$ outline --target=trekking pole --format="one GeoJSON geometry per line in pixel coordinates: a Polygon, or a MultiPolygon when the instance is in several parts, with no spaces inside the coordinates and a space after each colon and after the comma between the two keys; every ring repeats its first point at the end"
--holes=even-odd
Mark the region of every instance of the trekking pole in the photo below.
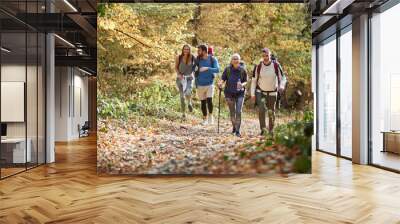
{"type": "Polygon", "coordinates": [[[219,134],[220,118],[220,114],[221,98],[221,89],[220,87],[218,88],[219,90],[218,106],[218,114],[217,129],[217,133],[219,134]]]}

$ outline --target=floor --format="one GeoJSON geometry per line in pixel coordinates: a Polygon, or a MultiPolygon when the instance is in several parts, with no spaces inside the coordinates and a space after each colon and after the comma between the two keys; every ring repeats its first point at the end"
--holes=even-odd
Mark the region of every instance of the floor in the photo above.
{"type": "Polygon", "coordinates": [[[383,152],[376,150],[373,155],[373,163],[378,165],[387,167],[392,169],[399,170],[400,170],[400,155],[398,154],[393,153],[389,152],[383,152]]]}
{"type": "Polygon", "coordinates": [[[288,177],[257,176],[249,177],[242,176],[228,177],[172,177],[98,176],[96,172],[96,139],[91,137],[67,144],[57,144],[57,163],[40,167],[0,181],[0,223],[211,223],[374,223],[400,223],[400,175],[369,166],[352,165],[350,161],[317,152],[313,156],[313,175],[295,175],[288,177]]]}
{"type": "Polygon", "coordinates": [[[1,171],[1,178],[7,178],[9,176],[14,175],[21,172],[25,171],[27,169],[31,169],[36,167],[38,165],[34,164],[28,164],[27,168],[23,165],[19,167],[13,167],[1,168],[0,173],[1,171]]]}
{"type": "Polygon", "coordinates": [[[1,178],[3,178],[17,173],[21,172],[25,170],[25,166],[24,168],[1,168],[1,178]]]}

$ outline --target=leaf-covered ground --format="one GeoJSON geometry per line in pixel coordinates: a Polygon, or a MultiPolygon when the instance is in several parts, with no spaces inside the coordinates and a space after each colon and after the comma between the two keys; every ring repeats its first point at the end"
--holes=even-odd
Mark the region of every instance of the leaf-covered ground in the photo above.
{"type": "Polygon", "coordinates": [[[266,146],[263,142],[264,137],[259,136],[258,119],[251,117],[246,117],[242,122],[242,138],[231,135],[231,125],[227,119],[221,120],[220,133],[217,133],[217,121],[214,125],[204,126],[200,124],[201,120],[193,116],[189,116],[185,121],[174,121],[155,119],[150,122],[142,123],[140,119],[132,119],[128,121],[106,120],[99,120],[98,145],[98,173],[121,174],[254,174],[258,173],[265,174],[284,174],[292,172],[294,160],[298,153],[298,149],[290,149],[280,146],[266,146]]]}

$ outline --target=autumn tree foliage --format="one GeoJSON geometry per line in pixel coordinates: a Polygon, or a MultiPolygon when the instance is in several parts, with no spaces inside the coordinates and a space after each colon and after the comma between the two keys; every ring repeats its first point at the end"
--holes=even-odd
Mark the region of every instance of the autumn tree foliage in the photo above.
{"type": "MultiPolygon", "coordinates": [[[[136,4],[98,4],[98,93],[97,97],[98,119],[98,170],[102,172],[132,174],[219,174],[288,173],[292,172],[309,173],[311,169],[311,138],[313,126],[312,112],[306,109],[312,107],[311,78],[311,22],[304,4],[192,4],[150,4],[138,3],[136,4]],[[249,100],[245,103],[241,138],[231,135],[231,129],[228,110],[222,98],[218,113],[221,119],[221,132],[217,134],[216,125],[200,125],[201,119],[200,104],[193,93],[194,110],[185,118],[181,118],[179,93],[175,84],[176,75],[174,69],[175,56],[180,53],[183,44],[190,44],[195,55],[197,51],[196,46],[203,43],[213,46],[222,70],[228,65],[232,53],[239,53],[244,61],[251,77],[254,64],[258,64],[262,56],[261,49],[267,46],[276,55],[288,75],[289,83],[286,96],[282,102],[284,110],[278,110],[274,135],[266,135],[260,139],[257,114],[249,100]]],[[[218,100],[214,100],[214,104],[218,105],[218,100]]]]}
{"type": "Polygon", "coordinates": [[[228,64],[230,55],[235,52],[239,53],[245,61],[250,74],[254,64],[258,63],[261,58],[261,48],[266,47],[271,49],[283,66],[289,77],[289,85],[286,102],[288,108],[299,109],[311,104],[312,99],[311,88],[311,35],[310,20],[304,4],[197,4],[190,3],[184,4],[142,4],[99,4],[98,37],[99,88],[100,94],[106,95],[116,93],[129,97],[136,87],[139,80],[143,80],[158,76],[168,77],[172,81],[174,76],[173,69],[175,55],[179,53],[183,44],[188,43],[195,47],[191,51],[196,52],[195,46],[201,43],[206,43],[214,46],[216,54],[223,69],[228,64]]]}

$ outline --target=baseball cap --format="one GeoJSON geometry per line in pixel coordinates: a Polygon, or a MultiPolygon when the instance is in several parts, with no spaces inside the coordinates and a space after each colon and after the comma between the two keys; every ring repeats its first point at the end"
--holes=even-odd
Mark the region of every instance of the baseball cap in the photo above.
{"type": "Polygon", "coordinates": [[[268,48],[264,48],[263,47],[262,52],[266,53],[270,53],[270,50],[268,48]]]}

